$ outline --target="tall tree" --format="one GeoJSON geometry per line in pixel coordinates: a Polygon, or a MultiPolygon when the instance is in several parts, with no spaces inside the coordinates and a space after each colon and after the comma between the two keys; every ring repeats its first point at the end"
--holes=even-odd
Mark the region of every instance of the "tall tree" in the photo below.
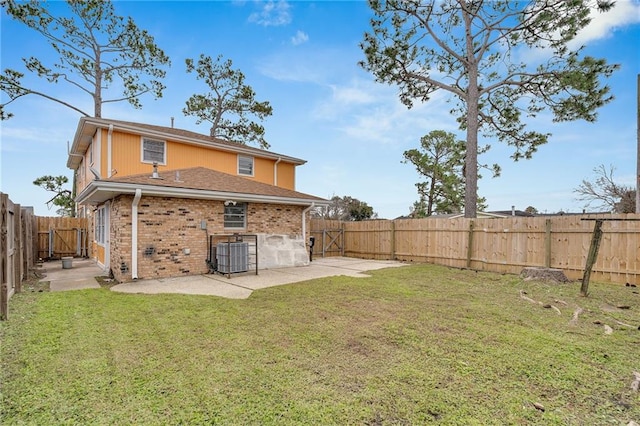
{"type": "Polygon", "coordinates": [[[112,2],[104,0],[68,0],[67,5],[70,11],[69,16],[56,16],[50,10],[46,2],[38,0],[21,1],[11,0],[1,0],[0,3],[8,15],[40,33],[58,54],[58,60],[50,66],[46,65],[37,57],[22,58],[27,70],[50,83],[65,82],[72,88],[88,95],[93,99],[94,110],[92,114],[64,99],[22,84],[24,73],[13,69],[5,69],[0,77],[0,88],[9,99],[0,105],[0,119],[5,120],[14,115],[4,109],[7,105],[26,95],[37,95],[65,106],[85,116],[101,117],[103,104],[108,103],[126,101],[136,108],[141,108],[140,96],[149,93],[161,98],[164,87],[160,80],[166,75],[163,67],[170,64],[169,59],[155,43],[153,37],[146,31],[138,28],[131,17],[116,16],[112,2]],[[107,90],[113,85],[123,88],[121,94],[107,90]]]}
{"type": "Polygon", "coordinates": [[[252,116],[261,121],[272,114],[272,108],[268,101],[258,102],[255,98],[255,91],[245,83],[245,76],[239,69],[232,69],[232,60],[225,60],[219,55],[214,62],[210,56],[201,55],[197,62],[192,59],[186,59],[187,73],[195,72],[198,80],[203,80],[212,91],[204,94],[194,94],[186,102],[186,106],[183,110],[183,114],[197,117],[196,125],[205,121],[212,124],[210,131],[211,136],[239,143],[255,143],[262,148],[266,149],[270,146],[264,138],[265,130],[263,126],[252,120],[252,116]]]}
{"type": "Polygon", "coordinates": [[[34,180],[33,184],[42,188],[49,192],[51,192],[55,195],[45,203],[49,209],[52,205],[58,207],[56,213],[61,216],[75,216],[75,206],[71,191],[64,188],[64,185],[68,183],[68,178],[62,175],[58,176],[45,175],[34,180]]]}
{"type": "MultiPolygon", "coordinates": [[[[464,205],[465,181],[464,171],[465,165],[465,141],[456,140],[454,133],[438,130],[434,130],[421,138],[420,149],[405,150],[403,163],[412,163],[424,181],[416,183],[420,199],[413,205],[413,216],[418,217],[426,217],[436,213],[444,214],[461,212],[464,205]]],[[[499,175],[500,171],[498,164],[492,166],[484,165],[479,166],[492,170],[494,177],[499,175]]],[[[485,152],[490,148],[486,146],[480,149],[480,154],[485,152]]],[[[483,204],[484,199],[480,199],[478,204],[483,204]]]]}
{"type": "Polygon", "coordinates": [[[401,101],[410,109],[415,101],[426,102],[438,88],[450,93],[455,105],[451,111],[466,132],[465,217],[475,217],[477,208],[477,175],[478,133],[494,138],[515,148],[512,159],[530,158],[540,145],[546,143],[550,135],[528,129],[523,116],[534,117],[545,109],[550,109],[556,121],[581,120],[596,121],[596,109],[611,100],[608,87],[600,85],[600,77],[609,77],[618,65],[608,65],[604,59],[583,56],[581,48],[570,50],[569,43],[591,20],[590,15],[595,8],[605,12],[613,6],[613,1],[595,0],[591,2],[558,0],[541,1],[483,0],[408,1],[404,0],[368,0],[375,15],[371,21],[372,31],[365,34],[361,47],[367,58],[359,64],[365,69],[373,73],[377,81],[399,86],[401,101]],[[522,48],[547,49],[548,59],[537,63],[517,59],[522,48]]]}
{"type": "Polygon", "coordinates": [[[344,196],[342,197],[334,195],[331,199],[331,203],[327,206],[315,211],[314,214],[319,217],[332,220],[351,221],[359,221],[377,217],[377,215],[374,211],[373,208],[366,203],[350,196],[344,196]]]}
{"type": "Polygon", "coordinates": [[[595,176],[595,180],[588,180],[584,179],[580,185],[574,189],[577,200],[586,202],[585,207],[589,207],[594,204],[598,207],[603,207],[614,213],[635,213],[635,198],[636,192],[631,186],[627,186],[616,182],[614,176],[615,167],[611,164],[608,169],[602,164],[593,169],[595,176]]]}

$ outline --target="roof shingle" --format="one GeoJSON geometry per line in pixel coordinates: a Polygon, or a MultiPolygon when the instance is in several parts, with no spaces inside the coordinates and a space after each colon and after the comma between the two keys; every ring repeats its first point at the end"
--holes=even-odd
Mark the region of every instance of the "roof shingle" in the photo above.
{"type": "Polygon", "coordinates": [[[104,179],[104,181],[178,188],[246,194],[276,197],[306,199],[313,201],[327,201],[321,198],[307,194],[252,180],[252,179],[228,174],[203,167],[196,167],[182,169],[163,171],[158,172],[159,178],[153,178],[151,173],[104,179]]]}

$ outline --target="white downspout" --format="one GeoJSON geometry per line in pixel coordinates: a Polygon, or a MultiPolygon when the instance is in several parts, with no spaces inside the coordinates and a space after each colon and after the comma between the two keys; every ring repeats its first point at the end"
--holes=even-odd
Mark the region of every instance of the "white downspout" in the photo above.
{"type": "Polygon", "coordinates": [[[274,164],[274,186],[277,186],[278,184],[278,170],[277,172],[278,167],[277,167],[278,165],[281,161],[281,157],[278,157],[278,158],[274,164]]]}
{"type": "Polygon", "coordinates": [[[114,127],[113,124],[110,124],[108,129],[107,150],[107,177],[111,178],[112,174],[112,135],[114,127]]]}
{"type": "Polygon", "coordinates": [[[138,204],[140,200],[142,193],[141,189],[136,189],[135,195],[132,204],[132,242],[131,265],[132,279],[137,281],[138,277],[138,204]]]}
{"type": "Polygon", "coordinates": [[[315,202],[312,202],[310,206],[303,210],[302,215],[302,239],[305,240],[306,238],[306,213],[310,211],[311,209],[315,207],[315,202]]]}

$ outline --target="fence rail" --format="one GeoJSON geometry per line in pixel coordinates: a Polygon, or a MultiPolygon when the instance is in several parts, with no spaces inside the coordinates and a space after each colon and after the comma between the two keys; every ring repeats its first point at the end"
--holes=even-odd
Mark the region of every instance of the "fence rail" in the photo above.
{"type": "Polygon", "coordinates": [[[520,273],[524,267],[546,267],[562,269],[569,279],[580,279],[583,274],[593,232],[594,222],[582,219],[609,218],[622,219],[603,223],[603,234],[598,257],[591,274],[593,280],[620,283],[640,283],[640,214],[623,215],[582,215],[465,219],[432,218],[418,219],[379,220],[356,222],[343,222],[320,219],[313,219],[310,226],[311,234],[317,241],[324,229],[343,229],[342,249],[345,256],[433,263],[455,267],[506,273],[520,273]]]}

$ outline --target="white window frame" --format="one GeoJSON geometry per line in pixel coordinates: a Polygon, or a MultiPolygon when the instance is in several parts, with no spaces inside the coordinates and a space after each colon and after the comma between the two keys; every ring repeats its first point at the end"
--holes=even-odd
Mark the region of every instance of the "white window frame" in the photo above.
{"type": "Polygon", "coordinates": [[[95,141],[93,137],[92,140],[91,144],[89,148],[89,165],[91,165],[91,167],[94,163],[94,151],[95,141]]]}
{"type": "Polygon", "coordinates": [[[229,203],[225,203],[224,210],[224,218],[223,216],[224,229],[237,230],[246,229],[247,219],[247,203],[229,203]]]}
{"type": "Polygon", "coordinates": [[[242,155],[238,155],[237,160],[238,158],[238,167],[237,169],[238,175],[248,176],[253,177],[255,172],[255,164],[254,157],[242,155]],[[251,164],[249,165],[242,165],[242,160],[247,161],[251,164]]]}
{"type": "Polygon", "coordinates": [[[160,165],[166,165],[166,141],[149,138],[145,137],[141,137],[141,162],[151,164],[156,163],[160,165]],[[158,144],[162,144],[162,162],[154,159],[145,159],[145,142],[157,143],[158,144]]]}
{"type": "Polygon", "coordinates": [[[106,216],[107,212],[106,209],[106,205],[103,205],[96,210],[95,215],[95,237],[96,243],[102,246],[106,246],[106,216]]]}

